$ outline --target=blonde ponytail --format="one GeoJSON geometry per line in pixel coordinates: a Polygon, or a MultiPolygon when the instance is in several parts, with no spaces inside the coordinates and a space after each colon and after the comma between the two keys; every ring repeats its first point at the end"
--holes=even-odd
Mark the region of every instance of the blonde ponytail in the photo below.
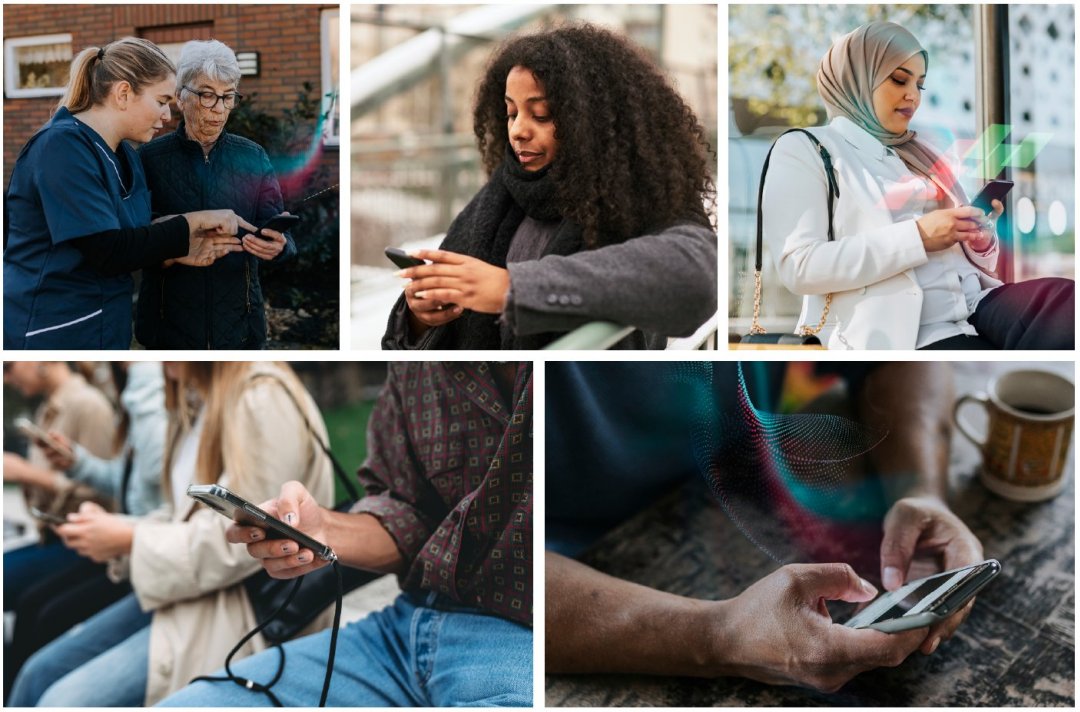
{"type": "Polygon", "coordinates": [[[176,73],[175,65],[156,45],[144,39],[128,37],[108,44],[103,47],[89,47],[80,52],[72,62],[69,82],[57,108],[65,107],[72,113],[79,113],[103,102],[116,81],[127,81],[137,95],[144,87],[176,73]]]}

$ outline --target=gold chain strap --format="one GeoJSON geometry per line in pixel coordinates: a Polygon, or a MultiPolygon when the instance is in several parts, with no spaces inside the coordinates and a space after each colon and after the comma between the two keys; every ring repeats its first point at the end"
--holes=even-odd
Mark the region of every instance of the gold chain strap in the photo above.
{"type": "Polygon", "coordinates": [[[830,310],[833,293],[828,293],[825,297],[825,303],[821,317],[816,327],[802,326],[799,333],[803,336],[816,336],[824,327],[830,310]]]}
{"type": "Polygon", "coordinates": [[[759,316],[761,303],[762,289],[762,279],[760,270],[755,270],[755,281],[754,298],[752,322],[749,334],[766,334],[766,330],[759,324],[759,316]]]}
{"type": "MultiPolygon", "coordinates": [[[[755,270],[754,278],[755,282],[752,322],[749,333],[754,335],[767,333],[766,329],[759,323],[760,310],[762,299],[762,276],[760,270],[755,270]]],[[[825,302],[822,314],[818,324],[813,327],[804,325],[800,329],[800,336],[816,336],[825,326],[831,305],[833,294],[829,292],[825,297],[825,302]]]]}

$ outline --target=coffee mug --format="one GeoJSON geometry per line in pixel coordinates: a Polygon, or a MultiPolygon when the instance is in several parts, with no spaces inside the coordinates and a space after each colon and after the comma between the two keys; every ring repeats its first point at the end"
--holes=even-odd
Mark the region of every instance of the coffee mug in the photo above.
{"type": "Polygon", "coordinates": [[[1008,499],[1029,502],[1045,500],[1057,495],[1064,486],[1063,472],[1072,435],[1074,416],[1074,384],[1062,375],[1038,370],[1017,370],[995,377],[989,382],[988,392],[961,396],[954,406],[954,417],[958,430],[982,451],[983,463],[979,479],[993,492],[1008,499]],[[967,404],[976,404],[985,408],[989,420],[985,437],[981,439],[973,432],[971,425],[960,417],[960,410],[967,404]]]}

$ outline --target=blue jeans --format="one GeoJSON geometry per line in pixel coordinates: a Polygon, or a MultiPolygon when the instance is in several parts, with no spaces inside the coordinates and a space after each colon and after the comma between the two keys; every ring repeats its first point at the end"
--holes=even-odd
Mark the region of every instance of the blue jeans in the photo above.
{"type": "MultiPolygon", "coordinates": [[[[406,706],[532,706],[532,629],[469,609],[443,610],[431,607],[437,600],[437,594],[401,594],[391,606],[341,628],[327,706],[365,707],[406,706]]],[[[286,663],[281,680],[271,689],[284,706],[317,706],[325,676],[330,630],[285,643],[286,663]]],[[[192,707],[270,706],[266,696],[232,683],[199,681],[166,698],[159,706],[192,707]]],[[[278,667],[279,651],[271,649],[232,665],[235,675],[266,683],[278,667]]]]}
{"type": "Polygon", "coordinates": [[[5,552],[3,556],[4,571],[3,578],[5,611],[14,609],[23,591],[32,583],[81,561],[81,557],[74,551],[57,541],[44,545],[34,544],[5,552]]]}
{"type": "Polygon", "coordinates": [[[47,706],[70,707],[143,706],[148,678],[148,660],[151,614],[141,611],[134,594],[130,594],[38,650],[28,659],[17,676],[7,704],[12,707],[47,706]]]}

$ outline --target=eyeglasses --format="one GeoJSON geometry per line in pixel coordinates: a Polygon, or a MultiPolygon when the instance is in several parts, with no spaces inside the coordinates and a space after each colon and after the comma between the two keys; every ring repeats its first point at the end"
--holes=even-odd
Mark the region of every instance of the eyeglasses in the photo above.
{"type": "Polygon", "coordinates": [[[218,101],[222,102],[224,109],[229,110],[233,110],[241,101],[244,95],[234,92],[223,95],[219,95],[211,91],[197,91],[184,85],[183,89],[197,95],[201,106],[205,108],[212,109],[217,105],[218,101]]]}

